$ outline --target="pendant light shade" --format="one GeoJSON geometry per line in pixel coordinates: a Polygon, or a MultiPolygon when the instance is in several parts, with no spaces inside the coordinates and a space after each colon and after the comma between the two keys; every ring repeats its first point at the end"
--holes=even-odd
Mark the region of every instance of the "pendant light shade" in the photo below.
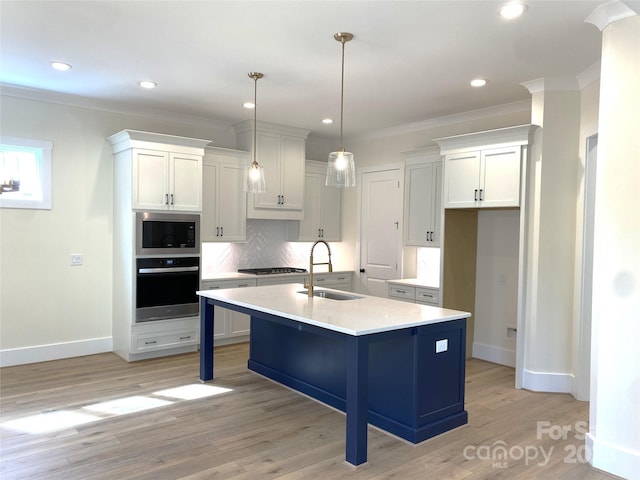
{"type": "Polygon", "coordinates": [[[266,193],[266,185],[263,167],[258,164],[257,159],[257,81],[264,76],[262,73],[255,72],[251,72],[247,75],[254,80],[254,124],[253,147],[253,161],[249,164],[245,170],[244,181],[244,191],[250,193],[266,193]]]}
{"type": "Polygon", "coordinates": [[[354,187],[356,183],[355,180],[355,168],[354,157],[352,153],[345,151],[343,144],[344,82],[344,51],[345,43],[353,39],[352,33],[337,33],[333,36],[335,40],[341,42],[342,48],[341,87],[340,126],[340,145],[337,151],[329,153],[325,185],[337,187],[354,187]]]}

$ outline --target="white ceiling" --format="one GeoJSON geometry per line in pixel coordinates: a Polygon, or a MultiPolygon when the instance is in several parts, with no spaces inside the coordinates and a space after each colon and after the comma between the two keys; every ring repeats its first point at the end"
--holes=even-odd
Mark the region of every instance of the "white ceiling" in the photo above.
{"type": "Polygon", "coordinates": [[[583,21],[594,9],[608,0],[528,0],[528,12],[520,19],[508,22],[497,15],[497,8],[505,2],[489,0],[461,1],[142,1],[0,1],[0,81],[5,93],[16,94],[19,87],[84,97],[76,99],[127,111],[172,113],[228,124],[253,117],[253,112],[242,108],[242,102],[253,99],[253,81],[246,74],[256,70],[266,75],[258,83],[258,120],[310,129],[315,137],[335,137],[339,132],[340,94],[340,43],[333,39],[334,32],[352,32],[355,38],[345,46],[345,138],[453,114],[530,99],[529,93],[520,83],[544,77],[574,79],[600,59],[601,34],[596,27],[583,21]],[[65,73],[52,70],[48,62],[56,60],[70,63],[74,67],[65,73]],[[486,77],[490,82],[483,89],[472,89],[468,82],[475,77],[486,77]],[[153,80],[159,84],[155,90],[143,90],[136,84],[140,80],[153,80]],[[332,126],[322,125],[321,119],[328,116],[337,120],[332,126]]]}

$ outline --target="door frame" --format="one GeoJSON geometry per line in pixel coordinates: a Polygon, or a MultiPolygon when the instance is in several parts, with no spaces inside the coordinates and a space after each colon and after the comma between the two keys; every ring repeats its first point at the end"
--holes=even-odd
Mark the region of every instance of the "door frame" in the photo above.
{"type": "Polygon", "coordinates": [[[354,279],[356,283],[354,290],[360,293],[364,293],[361,269],[361,249],[362,227],[362,187],[364,174],[381,172],[395,170],[399,171],[400,182],[399,193],[401,200],[399,222],[400,240],[397,246],[397,256],[399,263],[399,278],[402,278],[404,270],[403,259],[403,245],[404,217],[403,210],[405,162],[401,161],[372,166],[357,168],[356,172],[357,180],[357,206],[356,225],[357,237],[355,243],[355,250],[357,262],[354,279]]]}

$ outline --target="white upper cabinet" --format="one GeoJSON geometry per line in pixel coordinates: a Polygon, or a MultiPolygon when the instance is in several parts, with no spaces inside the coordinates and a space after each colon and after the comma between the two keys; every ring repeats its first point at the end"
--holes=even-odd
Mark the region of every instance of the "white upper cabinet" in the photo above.
{"type": "MultiPolygon", "coordinates": [[[[267,192],[262,194],[249,194],[247,201],[247,218],[271,219],[299,220],[304,218],[304,183],[306,138],[309,132],[297,128],[259,122],[256,133],[257,161],[264,168],[267,192]]],[[[249,120],[234,125],[238,147],[253,153],[253,121],[249,120]]]]}
{"type": "Polygon", "coordinates": [[[519,207],[522,162],[526,155],[530,136],[536,126],[530,125],[519,126],[434,140],[440,145],[444,160],[444,175],[443,196],[444,208],[478,208],[519,207]]]}
{"type": "Polygon", "coordinates": [[[203,170],[203,204],[201,220],[201,241],[206,242],[229,242],[246,241],[246,194],[243,190],[244,170],[249,160],[249,152],[213,147],[205,147],[203,170]]]}
{"type": "Polygon", "coordinates": [[[202,165],[205,145],[210,141],[205,140],[128,130],[124,130],[108,138],[112,145],[116,162],[124,162],[129,164],[131,168],[117,168],[118,175],[127,178],[116,178],[115,181],[125,185],[130,185],[130,192],[115,188],[115,195],[130,195],[131,208],[135,210],[162,210],[199,212],[202,208],[202,165]]]}
{"type": "Polygon", "coordinates": [[[318,240],[341,241],[341,207],[342,189],[338,188],[325,186],[326,168],[327,163],[307,160],[306,165],[304,199],[304,219],[297,222],[289,222],[289,239],[293,241],[314,241],[318,240]]]}
{"type": "Polygon", "coordinates": [[[405,171],[404,244],[409,245],[432,247],[437,247],[440,243],[440,229],[442,210],[442,161],[437,148],[402,153],[405,157],[405,171]]]}

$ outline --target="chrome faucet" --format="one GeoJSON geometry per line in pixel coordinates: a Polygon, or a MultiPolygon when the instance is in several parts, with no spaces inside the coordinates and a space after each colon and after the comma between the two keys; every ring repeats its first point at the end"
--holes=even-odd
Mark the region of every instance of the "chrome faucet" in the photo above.
{"type": "Polygon", "coordinates": [[[320,240],[314,243],[311,249],[310,255],[309,284],[303,286],[308,289],[308,296],[312,298],[314,294],[313,275],[313,269],[314,265],[328,265],[328,271],[332,273],[331,252],[329,245],[326,241],[320,240]],[[318,243],[325,244],[327,248],[328,254],[328,262],[314,263],[314,259],[313,255],[314,249],[318,243]]]}

